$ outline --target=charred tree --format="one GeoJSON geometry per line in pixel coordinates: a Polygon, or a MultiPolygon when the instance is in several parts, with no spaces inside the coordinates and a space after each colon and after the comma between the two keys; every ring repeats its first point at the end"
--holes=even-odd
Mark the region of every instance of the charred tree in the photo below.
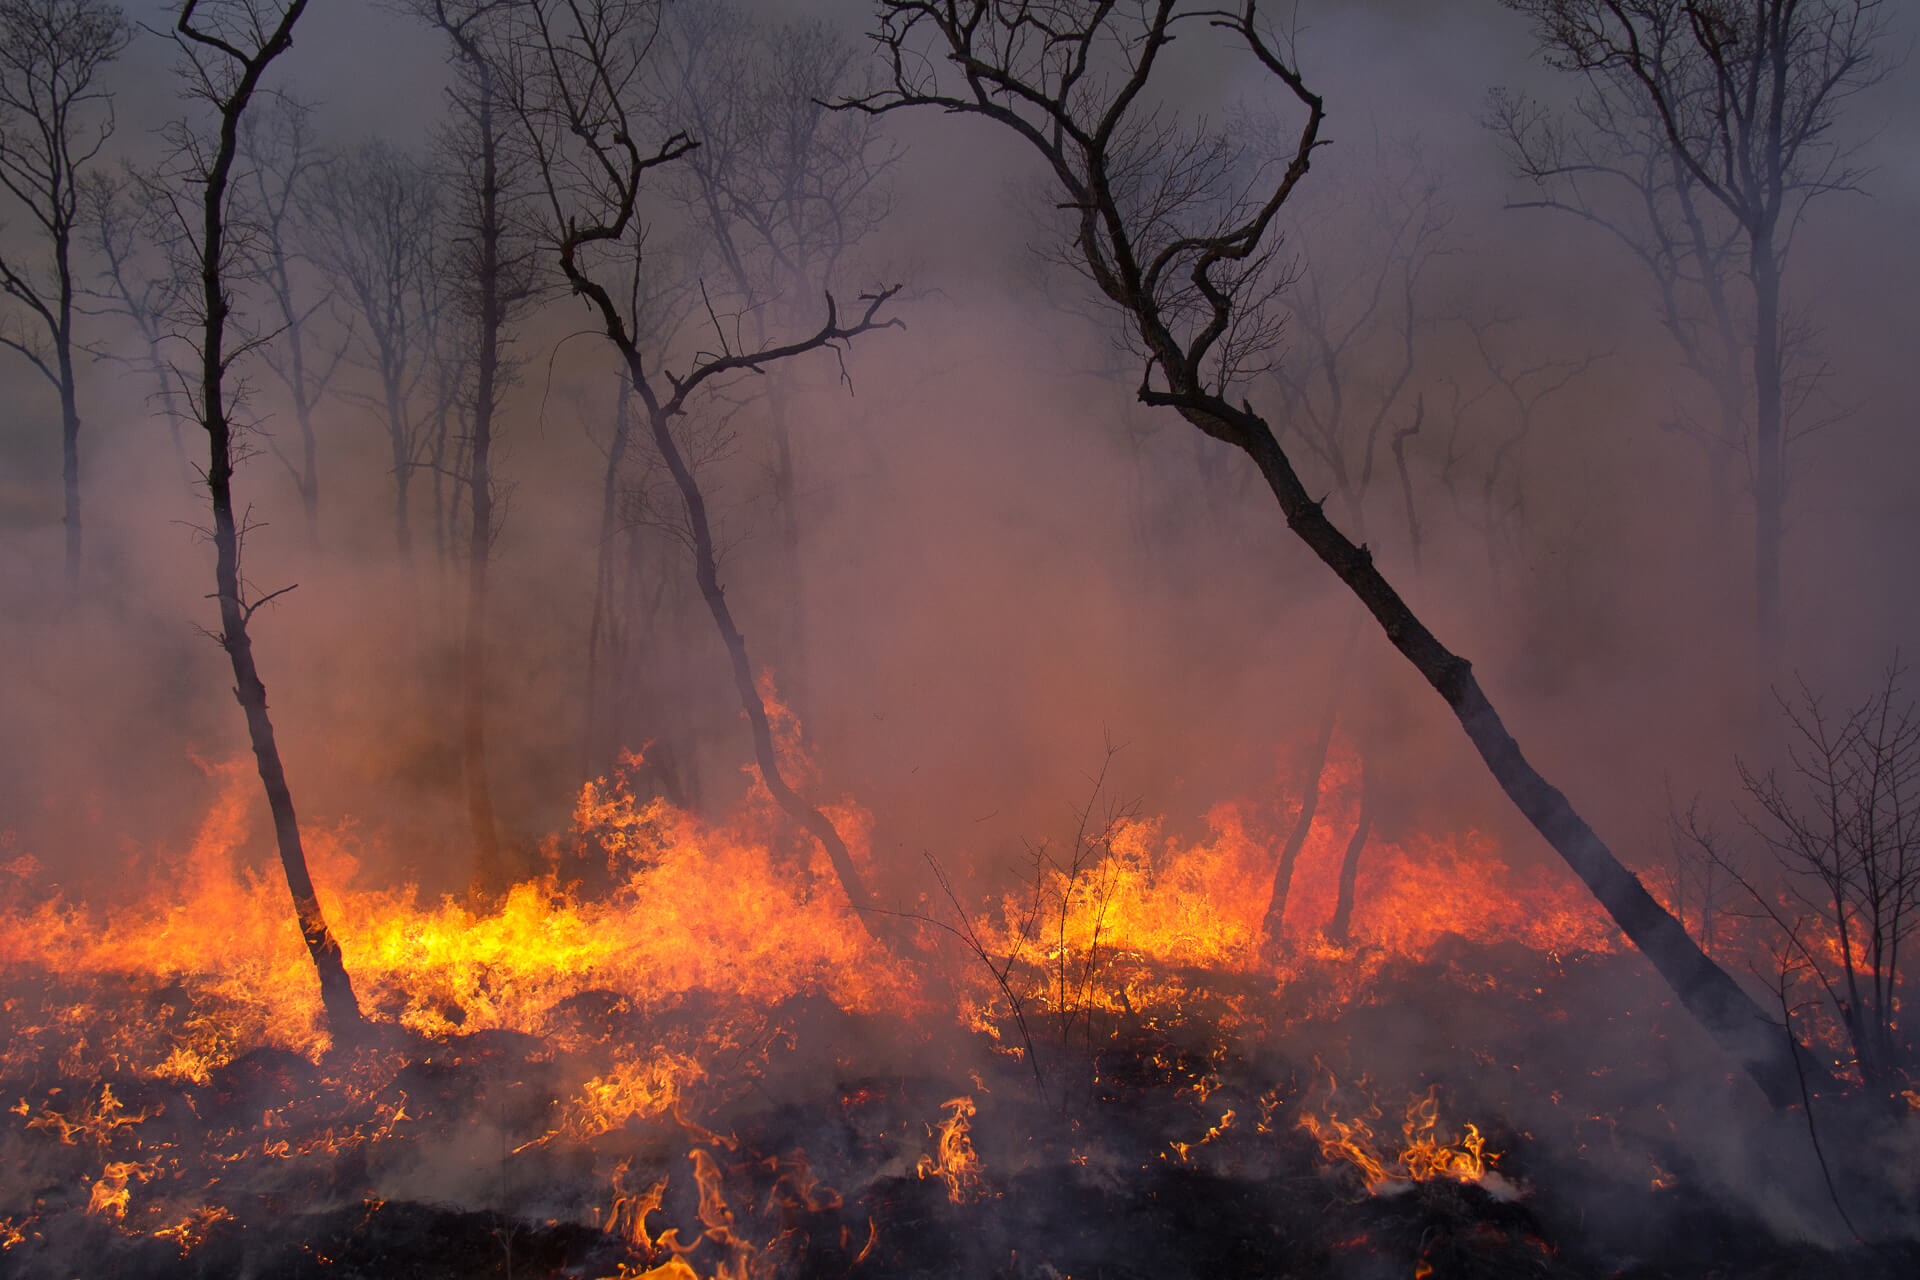
{"type": "Polygon", "coordinates": [[[205,139],[181,127],[181,163],[174,201],[198,266],[196,366],[188,383],[188,397],[210,443],[206,478],[211,502],[220,628],[217,639],[228,656],[275,829],[276,842],[302,935],[315,965],[329,1028],[336,1040],[353,1035],[364,1023],[338,944],[326,922],[305,859],[298,822],[248,630],[253,615],[280,592],[253,598],[241,571],[243,523],[236,515],[232,487],[235,466],[233,402],[227,381],[232,362],[248,344],[227,345],[233,308],[228,272],[237,254],[232,244],[233,180],[240,125],[271,63],[291,46],[291,34],[307,0],[293,0],[273,17],[235,3],[202,6],[202,0],[185,0],[175,27],[175,40],[186,57],[190,92],[213,109],[218,124],[214,138],[205,139]]]}
{"type": "MultiPolygon", "coordinates": [[[[1323,776],[1338,718],[1347,663],[1343,661],[1333,690],[1329,695],[1313,739],[1302,760],[1298,773],[1302,799],[1276,864],[1261,928],[1260,947],[1268,961],[1277,960],[1284,946],[1284,922],[1292,883],[1299,856],[1312,830],[1321,797],[1323,776]]],[[[1358,628],[1350,628],[1343,651],[1350,650],[1358,628]]]]}
{"type": "Polygon", "coordinates": [[[1051,4],[882,0],[876,40],[892,64],[891,88],[847,106],[877,112],[913,106],[981,116],[1025,139],[1046,163],[1071,222],[1073,257],[1100,294],[1123,316],[1143,363],[1140,397],[1250,455],[1293,531],[1363,604],[1389,639],[1446,703],[1502,788],[1671,986],[1681,1001],[1779,1108],[1800,1102],[1801,1064],[1793,1042],[1728,972],[1710,960],[1521,751],[1465,660],[1441,643],[1378,570],[1370,550],[1344,534],[1309,491],[1271,425],[1244,399],[1233,399],[1235,364],[1225,340],[1245,327],[1242,304],[1269,291],[1275,248],[1268,235],[1279,211],[1305,176],[1320,137],[1325,105],[1261,21],[1256,0],[1232,12],[1163,0],[1125,11],[1102,2],[1051,4]],[[1158,200],[1217,151],[1217,136],[1155,117],[1155,73],[1175,32],[1230,43],[1305,114],[1285,170],[1256,167],[1251,178],[1223,178],[1191,199],[1158,200]]]}
{"type": "Polygon", "coordinates": [[[1345,848],[1339,873],[1335,909],[1326,928],[1326,935],[1334,944],[1345,945],[1349,940],[1360,862],[1371,833],[1375,807],[1374,773],[1368,753],[1363,749],[1359,756],[1361,776],[1359,809],[1355,827],[1345,848]]]}
{"type": "Polygon", "coordinates": [[[819,327],[792,340],[741,349],[717,322],[709,340],[718,348],[695,354],[684,373],[651,370],[636,334],[644,331],[622,299],[637,301],[645,230],[638,203],[650,174],[690,153],[699,143],[682,132],[671,134],[650,148],[640,142],[650,131],[639,109],[646,60],[658,30],[658,6],[636,0],[529,0],[499,32],[497,69],[513,68],[501,89],[512,104],[550,218],[548,231],[561,273],[619,355],[644,412],[650,436],[682,502],[697,583],[727,654],[735,688],[749,723],[760,778],[778,807],[822,845],[853,907],[864,913],[872,903],[846,845],[830,820],[786,781],[743,635],[726,600],[706,498],[673,428],[696,397],[736,375],[759,374],[770,366],[815,352],[840,352],[851,338],[900,323],[880,317],[896,288],[864,296],[859,314],[845,324],[830,294],[819,327]]]}
{"type": "Polygon", "coordinates": [[[0,4],[0,185],[46,241],[46,261],[32,266],[12,256],[0,256],[0,291],[26,311],[0,324],[0,344],[18,353],[54,387],[60,405],[65,572],[70,583],[78,579],[83,558],[74,324],[76,287],[72,259],[85,173],[114,130],[111,98],[95,85],[96,77],[127,45],[131,31],[119,7],[96,0],[7,0],[0,4]]]}
{"type": "Polygon", "coordinates": [[[1754,581],[1756,624],[1763,650],[1777,656],[1782,642],[1781,569],[1791,402],[1788,313],[1783,301],[1785,267],[1809,203],[1821,194],[1853,188],[1858,178],[1834,127],[1846,100],[1880,79],[1873,52],[1886,24],[1881,0],[1638,0],[1503,0],[1533,20],[1550,65],[1585,76],[1590,91],[1588,136],[1571,140],[1510,110],[1499,124],[1522,173],[1549,187],[1548,201],[1576,211],[1592,207],[1566,182],[1620,180],[1639,197],[1652,226],[1620,234],[1668,289],[1676,273],[1700,277],[1711,315],[1712,346],[1668,323],[1687,357],[1715,384],[1723,434],[1739,416],[1745,393],[1733,382],[1736,363],[1747,363],[1753,421],[1737,433],[1751,471],[1755,516],[1754,581]],[[1747,296],[1743,315],[1729,317],[1727,267],[1737,262],[1747,296]],[[1708,222],[1708,208],[1729,225],[1723,233],[1708,222]]]}

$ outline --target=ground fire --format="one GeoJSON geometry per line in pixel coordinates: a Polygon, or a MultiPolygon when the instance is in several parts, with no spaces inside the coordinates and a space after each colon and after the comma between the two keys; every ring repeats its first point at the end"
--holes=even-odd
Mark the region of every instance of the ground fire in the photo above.
{"type": "Polygon", "coordinates": [[[1920,1275],[1920,1040],[1903,1006],[1920,914],[1920,716],[1906,659],[1920,630],[1911,286],[1920,280],[1920,78],[1900,74],[1920,10],[1881,0],[146,0],[0,0],[0,1149],[0,1280],[1233,1280],[1903,1280],[1920,1275]]]}
{"type": "MultiPolygon", "coordinates": [[[[1600,985],[1647,982],[1571,887],[1520,883],[1474,832],[1384,841],[1371,851],[1348,944],[1320,936],[1358,800],[1354,761],[1335,753],[1324,782],[1324,828],[1301,858],[1283,967],[1265,966],[1255,936],[1264,903],[1208,886],[1262,881],[1275,854],[1255,799],[1217,806],[1197,839],[1135,815],[1081,830],[1079,857],[1039,861],[1032,881],[960,920],[965,894],[898,913],[891,933],[856,921],[821,854],[801,868],[764,794],[718,824],[635,794],[629,770],[582,787],[571,828],[547,841],[551,870],[481,907],[357,885],[362,836],[349,826],[313,839],[316,870],[371,1022],[359,1042],[333,1043],[283,888],[245,862],[256,819],[244,763],[207,766],[220,795],[188,848],[141,858],[152,885],[112,912],[69,899],[18,849],[5,922],[7,1157],[0,1189],[0,1258],[17,1274],[194,1275],[249,1269],[277,1274],[554,1274],[711,1280],[802,1275],[1100,1274],[1143,1215],[1218,1223],[1187,1242],[1214,1275],[1287,1267],[1323,1274],[1595,1274],[1617,1243],[1574,1228],[1555,1176],[1662,1217],[1690,1212],[1670,1184],[1687,1140],[1660,1108],[1607,1089],[1608,1077],[1687,1030],[1664,1017],[1593,1056],[1585,1089],[1528,1069],[1526,1054],[1600,985]],[[1409,1075],[1379,1037],[1416,1000],[1446,1007],[1448,1049],[1409,1075]]],[[[866,826],[851,803],[833,811],[848,832],[866,826]]],[[[1160,1229],[1127,1248],[1169,1248],[1160,1229]]]]}

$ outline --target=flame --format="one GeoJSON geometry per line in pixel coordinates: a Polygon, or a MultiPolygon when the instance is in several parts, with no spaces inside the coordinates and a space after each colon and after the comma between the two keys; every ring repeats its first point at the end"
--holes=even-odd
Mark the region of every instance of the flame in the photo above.
{"type": "Polygon", "coordinates": [[[916,1167],[917,1176],[922,1179],[937,1177],[945,1183],[949,1200],[957,1205],[977,1196],[981,1186],[983,1169],[971,1142],[971,1120],[976,1114],[976,1105],[970,1095],[948,1099],[941,1107],[950,1114],[938,1125],[937,1153],[921,1156],[916,1167]]]}
{"type": "Polygon", "coordinates": [[[1319,1143],[1322,1157],[1329,1165],[1350,1167],[1358,1173],[1369,1193],[1376,1194],[1396,1184],[1440,1180],[1482,1182],[1499,1156],[1485,1151],[1485,1140],[1476,1125],[1469,1122],[1457,1138],[1440,1129],[1437,1085],[1411,1096],[1403,1119],[1397,1149],[1374,1130],[1384,1114],[1368,1093],[1364,1077],[1352,1092],[1362,1095],[1360,1105],[1344,1118],[1334,1110],[1339,1084],[1329,1075],[1326,1094],[1316,1101],[1311,1093],[1301,1106],[1297,1125],[1319,1143]]]}
{"type": "Polygon", "coordinates": [[[86,1213],[119,1219],[125,1219],[131,1199],[130,1181],[144,1181],[151,1177],[155,1166],[150,1162],[128,1161],[111,1161],[106,1164],[100,1177],[93,1182],[86,1213]]]}
{"type": "MultiPolygon", "coordinates": [[[[374,841],[351,825],[308,828],[309,856],[349,971],[371,1016],[434,1042],[495,1030],[535,1037],[533,1055],[553,1068],[552,1105],[512,1141],[596,1146],[629,1127],[682,1125],[697,1144],[686,1154],[699,1223],[664,1224],[669,1179],[622,1164],[594,1197],[596,1222],[641,1255],[655,1280],[746,1280],[770,1272],[795,1222],[843,1208],[799,1153],[749,1159],[737,1142],[687,1123],[750,1089],[783,1005],[802,998],[911,1027],[936,1024],[920,959],[877,942],[853,914],[822,851],[787,852],[794,830],[759,789],[733,814],[709,819],[634,793],[632,757],[621,772],[581,787],[567,831],[547,842],[548,870],[487,903],[429,900],[361,874],[374,841]],[[594,892],[570,879],[584,858],[593,862],[594,892]],[[781,1234],[757,1244],[762,1219],[778,1212],[781,1234]]],[[[6,1002],[0,1076],[70,1083],[16,1097],[25,1128],[95,1167],[87,1211],[191,1248],[230,1213],[215,1202],[220,1172],[413,1140],[433,1104],[394,1085],[402,1049],[373,1046],[332,1054],[310,961],[263,843],[257,779],[247,761],[208,767],[216,797],[185,850],[143,852],[128,877],[127,905],[110,909],[42,888],[40,864],[22,855],[0,869],[21,885],[0,898],[0,973],[26,979],[6,1002]],[[243,1055],[266,1048],[299,1054],[334,1109],[296,1102],[205,1136],[211,1182],[167,1200],[156,1153],[140,1146],[156,1115],[220,1091],[243,1055]],[[178,1086],[133,1093],[122,1077],[178,1086]]],[[[1106,1027],[1201,1007],[1221,1032],[1276,1008],[1275,988],[1302,992],[1285,1017],[1358,999],[1390,959],[1426,956],[1447,933],[1556,949],[1611,949],[1611,927],[1576,893],[1519,881],[1480,832],[1383,835],[1362,865],[1350,945],[1320,942],[1357,800],[1357,761],[1334,757],[1326,773],[1320,818],[1298,864],[1285,922],[1293,947],[1278,966],[1263,957],[1259,937],[1287,806],[1247,801],[1216,805],[1199,837],[1177,835],[1151,816],[1118,819],[972,922],[993,966],[965,956],[952,975],[961,1022],[1021,1053],[1009,1016],[1013,996],[1043,1034],[1070,1028],[1090,1047],[1106,1027]]],[[[1443,1132],[1434,1091],[1412,1102],[1395,1141],[1377,1135],[1382,1113],[1368,1100],[1335,1108],[1332,1086],[1298,1117],[1328,1160],[1355,1167],[1371,1190],[1395,1181],[1482,1179],[1493,1160],[1478,1129],[1443,1132]]],[[[959,1204],[985,1195],[984,1168],[973,1143],[974,1095],[947,1099],[914,1168],[959,1204]]],[[[1221,1081],[1224,1037],[1204,1053],[1159,1048],[1149,1064],[1203,1104],[1221,1081]]],[[[1280,1127],[1278,1088],[1241,1113],[1215,1107],[1218,1124],[1171,1151],[1181,1161],[1225,1134],[1280,1127]]],[[[867,863],[871,819],[848,801],[828,807],[858,862],[867,863]]],[[[776,706],[781,751],[817,791],[788,715],[776,706]]],[[[849,1213],[844,1249],[870,1254],[878,1228],[849,1213]]],[[[31,1219],[0,1229],[14,1243],[31,1219]]]]}

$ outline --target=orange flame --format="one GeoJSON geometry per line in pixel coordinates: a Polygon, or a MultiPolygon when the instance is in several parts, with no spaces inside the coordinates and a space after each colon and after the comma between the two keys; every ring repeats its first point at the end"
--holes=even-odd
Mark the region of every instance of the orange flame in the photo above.
{"type": "Polygon", "coordinates": [[[1319,1142],[1322,1158],[1331,1165],[1345,1165],[1357,1171],[1370,1194],[1397,1184],[1438,1180],[1478,1182],[1486,1177],[1498,1156],[1485,1150],[1485,1141],[1477,1126],[1469,1122],[1458,1138],[1440,1130],[1437,1085],[1409,1099],[1396,1149],[1375,1132],[1374,1124],[1383,1117],[1379,1107],[1367,1094],[1364,1077],[1356,1091],[1362,1094],[1362,1105],[1343,1119],[1333,1108],[1339,1085],[1329,1076],[1327,1094],[1316,1102],[1311,1094],[1301,1107],[1297,1126],[1319,1142]]]}
{"type": "Polygon", "coordinates": [[[937,1177],[946,1184],[949,1200],[957,1205],[977,1196],[981,1186],[983,1167],[974,1150],[970,1137],[971,1120],[976,1114],[976,1105],[970,1095],[949,1099],[941,1108],[950,1113],[938,1126],[937,1153],[921,1156],[916,1167],[917,1176],[922,1179],[937,1177]]]}

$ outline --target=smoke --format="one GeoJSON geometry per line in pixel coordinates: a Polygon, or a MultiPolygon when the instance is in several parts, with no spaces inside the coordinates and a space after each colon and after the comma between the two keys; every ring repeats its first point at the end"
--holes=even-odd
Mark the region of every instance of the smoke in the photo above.
{"type": "MultiPolygon", "coordinates": [[[[804,724],[818,801],[849,799],[873,815],[870,867],[883,899],[910,908],[931,890],[925,855],[953,871],[968,904],[1008,891],[1040,842],[1070,841],[1112,745],[1120,746],[1096,799],[1162,817],[1167,833],[1197,839],[1224,802],[1264,806],[1275,827],[1299,797],[1301,758],[1337,688],[1343,748],[1363,744],[1382,787],[1378,840],[1424,831],[1481,832],[1526,878],[1569,879],[1487,777],[1448,713],[1301,545],[1243,458],[1138,404],[1139,367],[1046,258],[1061,223],[1028,156],[975,121],[890,116],[906,152],[891,218],[843,269],[836,299],[904,282],[888,313],[906,322],[779,372],[794,438],[799,560],[781,555],[768,423],[757,374],[738,379],[686,422],[723,539],[722,578],[754,659],[804,724]]],[[[1516,188],[1479,119],[1487,89],[1509,84],[1560,102],[1570,86],[1539,66],[1519,18],[1488,6],[1382,3],[1308,8],[1299,47],[1330,121],[1287,245],[1301,266],[1352,231],[1379,147],[1412,149],[1451,215],[1419,290],[1418,353],[1381,438],[1428,414],[1405,454],[1422,530],[1417,564],[1391,452],[1379,446],[1364,506],[1375,556],[1442,641],[1467,656],[1533,761],[1648,880],[1666,865],[1669,797],[1729,795],[1734,753],[1764,754],[1776,725],[1751,617],[1751,504],[1739,489],[1717,508],[1701,451],[1670,423],[1701,394],[1661,333],[1651,290],[1604,232],[1546,212],[1506,209],[1516,188]],[[1476,323],[1508,368],[1580,367],[1537,403],[1524,439],[1471,339],[1476,323]]],[[[160,422],[132,339],[94,319],[81,398],[87,566],[77,589],[61,580],[56,405],[18,360],[0,367],[13,412],[0,440],[0,827],[77,898],[109,899],[153,849],[181,847],[218,789],[204,764],[243,757],[247,743],[217,643],[197,428],[160,422]]],[[[694,808],[725,814],[749,791],[750,740],[670,505],[645,503],[647,458],[629,464],[615,558],[632,606],[626,648],[589,683],[589,647],[615,364],[579,302],[555,288],[515,337],[522,372],[499,420],[505,513],[494,551],[488,762],[515,869],[541,870],[583,784],[629,749],[669,767],[694,808]]],[[[245,574],[258,594],[293,586],[254,622],[259,659],[301,817],[360,831],[371,879],[459,896],[478,884],[465,822],[459,716],[460,564],[423,547],[407,565],[394,552],[390,469],[365,370],[346,365],[320,419],[321,522],[312,541],[273,442],[290,438],[290,410],[249,363],[251,448],[236,483],[252,515],[245,574]]],[[[1787,668],[1845,697],[1920,633],[1910,569],[1916,547],[1912,296],[1920,289],[1918,91],[1897,75],[1849,106],[1844,127],[1864,138],[1868,191],[1819,202],[1798,231],[1789,288],[1817,330],[1832,424],[1796,446],[1787,548],[1787,668]]],[[[1753,1126],[1701,1036],[1663,1011],[1673,1062],[1663,1076],[1555,1102],[1487,1089],[1516,1130],[1585,1104],[1688,1114],[1675,1138],[1710,1185],[1740,1191],[1787,1232],[1818,1238],[1804,1163],[1785,1190],[1742,1173],[1801,1136],[1753,1126]]],[[[417,148],[443,109],[437,45],[384,6],[320,9],[285,68],[334,146],[377,134],[417,148]]],[[[1383,1078],[1475,1069],[1449,1058],[1457,1009],[1360,1014],[1326,1033],[1383,1078]]],[[[1583,1088],[1582,1054],[1644,1065],[1637,1051],[1591,1045],[1585,1027],[1638,1044],[1644,1028],[1614,1020],[1609,987],[1510,1054],[1563,1065],[1583,1088]]],[[[388,1191],[487,1202],[488,1129],[445,1158],[393,1173],[388,1191]]],[[[162,44],[144,35],[120,70],[141,116],[167,109],[162,44]]],[[[1261,91],[1197,59],[1180,82],[1221,119],[1261,91]]],[[[1391,379],[1391,341],[1359,354],[1344,387],[1361,417],[1391,379]]],[[[113,157],[149,164],[159,144],[124,108],[113,157]]],[[[1339,485],[1296,426],[1286,439],[1318,493],[1339,485]]],[[[670,368],[717,337],[696,315],[664,358],[670,368]]],[[[1281,330],[1283,358],[1312,361],[1298,321],[1281,330]]],[[[1286,432],[1270,377],[1245,391],[1286,432]]],[[[31,230],[12,217],[5,251],[34,253],[31,230]]],[[[1665,995],[1642,975],[1635,999],[1657,1009],[1665,995]]],[[[811,6],[853,27],[859,5],[811,6]]],[[[271,858],[264,820],[251,853],[271,858]]]]}

